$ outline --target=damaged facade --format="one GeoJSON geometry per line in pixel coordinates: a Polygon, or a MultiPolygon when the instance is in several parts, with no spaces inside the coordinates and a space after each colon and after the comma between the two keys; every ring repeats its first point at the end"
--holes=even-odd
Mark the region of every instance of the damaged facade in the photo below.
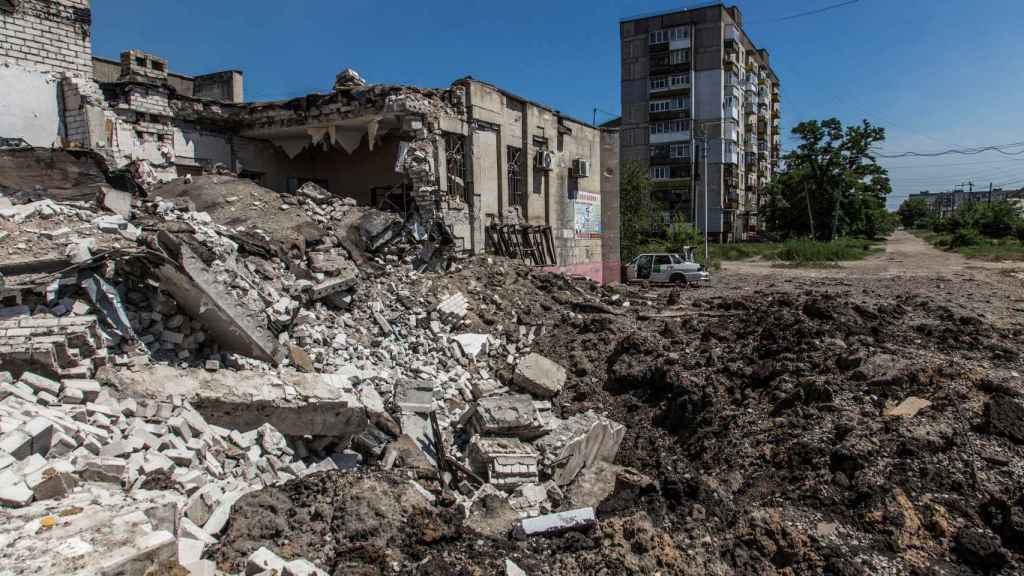
{"type": "MultiPolygon", "coordinates": [[[[554,409],[570,371],[533,349],[556,316],[528,319],[548,296],[531,283],[575,282],[572,292],[584,308],[597,308],[617,279],[617,137],[468,77],[443,90],[366,84],[352,69],[339,73],[332,91],[281,102],[245,103],[239,71],[189,77],[170,73],[166,59],[130,50],[117,61],[89,59],[87,2],[0,2],[0,29],[33,38],[41,12],[62,38],[69,29],[84,37],[78,48],[48,55],[49,69],[4,43],[3,73],[35,91],[30,99],[13,98],[5,84],[0,149],[0,505],[9,521],[0,528],[0,548],[22,574],[146,574],[159,567],[203,575],[227,571],[213,560],[250,493],[316,481],[322,471],[347,471],[394,498],[396,484],[421,506],[480,523],[479,530],[524,537],[593,527],[595,498],[563,493],[581,474],[611,467],[623,438],[623,426],[593,411],[578,415],[554,409]],[[505,295],[514,278],[527,296],[505,295]]],[[[304,558],[283,559],[264,547],[247,553],[244,573],[323,574],[304,558]]]]}
{"type": "Polygon", "coordinates": [[[516,256],[544,268],[582,275],[601,282],[618,282],[618,140],[616,131],[599,129],[468,76],[441,90],[367,84],[351,69],[339,74],[332,91],[278,102],[245,102],[242,72],[226,71],[192,77],[171,73],[166,59],[135,50],[124,52],[119,61],[91,57],[89,2],[34,0],[0,12],[3,33],[35,39],[41,11],[46,13],[47,43],[62,48],[38,58],[34,49],[20,50],[21,38],[3,36],[0,45],[0,71],[15,85],[33,88],[24,95],[0,93],[0,137],[25,140],[30,146],[91,149],[102,154],[111,170],[127,170],[142,189],[189,174],[234,173],[284,195],[295,193],[305,182],[314,182],[333,195],[355,199],[361,205],[417,214],[425,230],[459,250],[516,256]]]}

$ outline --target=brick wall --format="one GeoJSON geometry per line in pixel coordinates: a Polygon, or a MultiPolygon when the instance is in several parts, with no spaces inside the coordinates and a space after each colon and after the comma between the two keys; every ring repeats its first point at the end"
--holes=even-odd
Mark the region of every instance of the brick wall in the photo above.
{"type": "Polygon", "coordinates": [[[0,10],[0,61],[7,60],[35,69],[87,78],[92,78],[91,38],[90,33],[91,21],[90,0],[21,0],[14,11],[0,10]]]}

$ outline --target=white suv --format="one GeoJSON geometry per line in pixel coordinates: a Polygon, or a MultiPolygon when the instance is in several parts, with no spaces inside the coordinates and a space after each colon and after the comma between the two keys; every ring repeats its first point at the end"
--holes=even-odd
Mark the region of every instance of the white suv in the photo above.
{"type": "Polygon", "coordinates": [[[662,283],[673,283],[684,284],[704,282],[709,280],[710,276],[703,266],[692,260],[692,256],[688,258],[678,254],[661,253],[657,254],[642,254],[634,258],[626,267],[626,276],[627,282],[642,281],[662,283]]]}

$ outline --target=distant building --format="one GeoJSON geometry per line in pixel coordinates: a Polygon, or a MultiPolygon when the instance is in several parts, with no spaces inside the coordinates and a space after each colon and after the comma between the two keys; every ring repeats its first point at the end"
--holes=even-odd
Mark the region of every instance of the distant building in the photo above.
{"type": "Polygon", "coordinates": [[[991,190],[956,190],[944,192],[935,192],[925,191],[909,195],[907,199],[922,199],[926,201],[933,214],[942,217],[948,216],[960,207],[973,202],[996,202],[1009,200],[1019,205],[1024,204],[1024,189],[1006,190],[998,188],[991,190]]]}
{"type": "Polygon", "coordinates": [[[714,3],[704,7],[625,19],[620,24],[622,83],[621,161],[636,161],[648,168],[657,195],[672,212],[680,212],[715,239],[740,240],[759,230],[758,211],[779,156],[779,81],[769,64],[768,51],[757,48],[743,30],[740,9],[714,3]],[[708,223],[704,222],[703,170],[701,136],[708,137],[708,223]]]}

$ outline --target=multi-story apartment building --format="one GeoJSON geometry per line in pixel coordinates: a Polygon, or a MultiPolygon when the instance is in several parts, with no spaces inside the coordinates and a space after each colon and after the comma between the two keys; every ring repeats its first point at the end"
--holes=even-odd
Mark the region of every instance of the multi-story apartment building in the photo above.
{"type": "Polygon", "coordinates": [[[759,229],[758,209],[779,157],[779,81],[769,64],[768,51],[757,48],[743,30],[740,9],[718,3],[692,9],[643,16],[620,21],[622,76],[622,123],[620,135],[621,161],[638,161],[649,170],[655,193],[667,208],[667,214],[681,213],[714,239],[741,240],[759,229]],[[704,174],[703,143],[707,145],[707,175],[704,174]],[[707,219],[705,223],[704,177],[707,181],[707,219]]]}

